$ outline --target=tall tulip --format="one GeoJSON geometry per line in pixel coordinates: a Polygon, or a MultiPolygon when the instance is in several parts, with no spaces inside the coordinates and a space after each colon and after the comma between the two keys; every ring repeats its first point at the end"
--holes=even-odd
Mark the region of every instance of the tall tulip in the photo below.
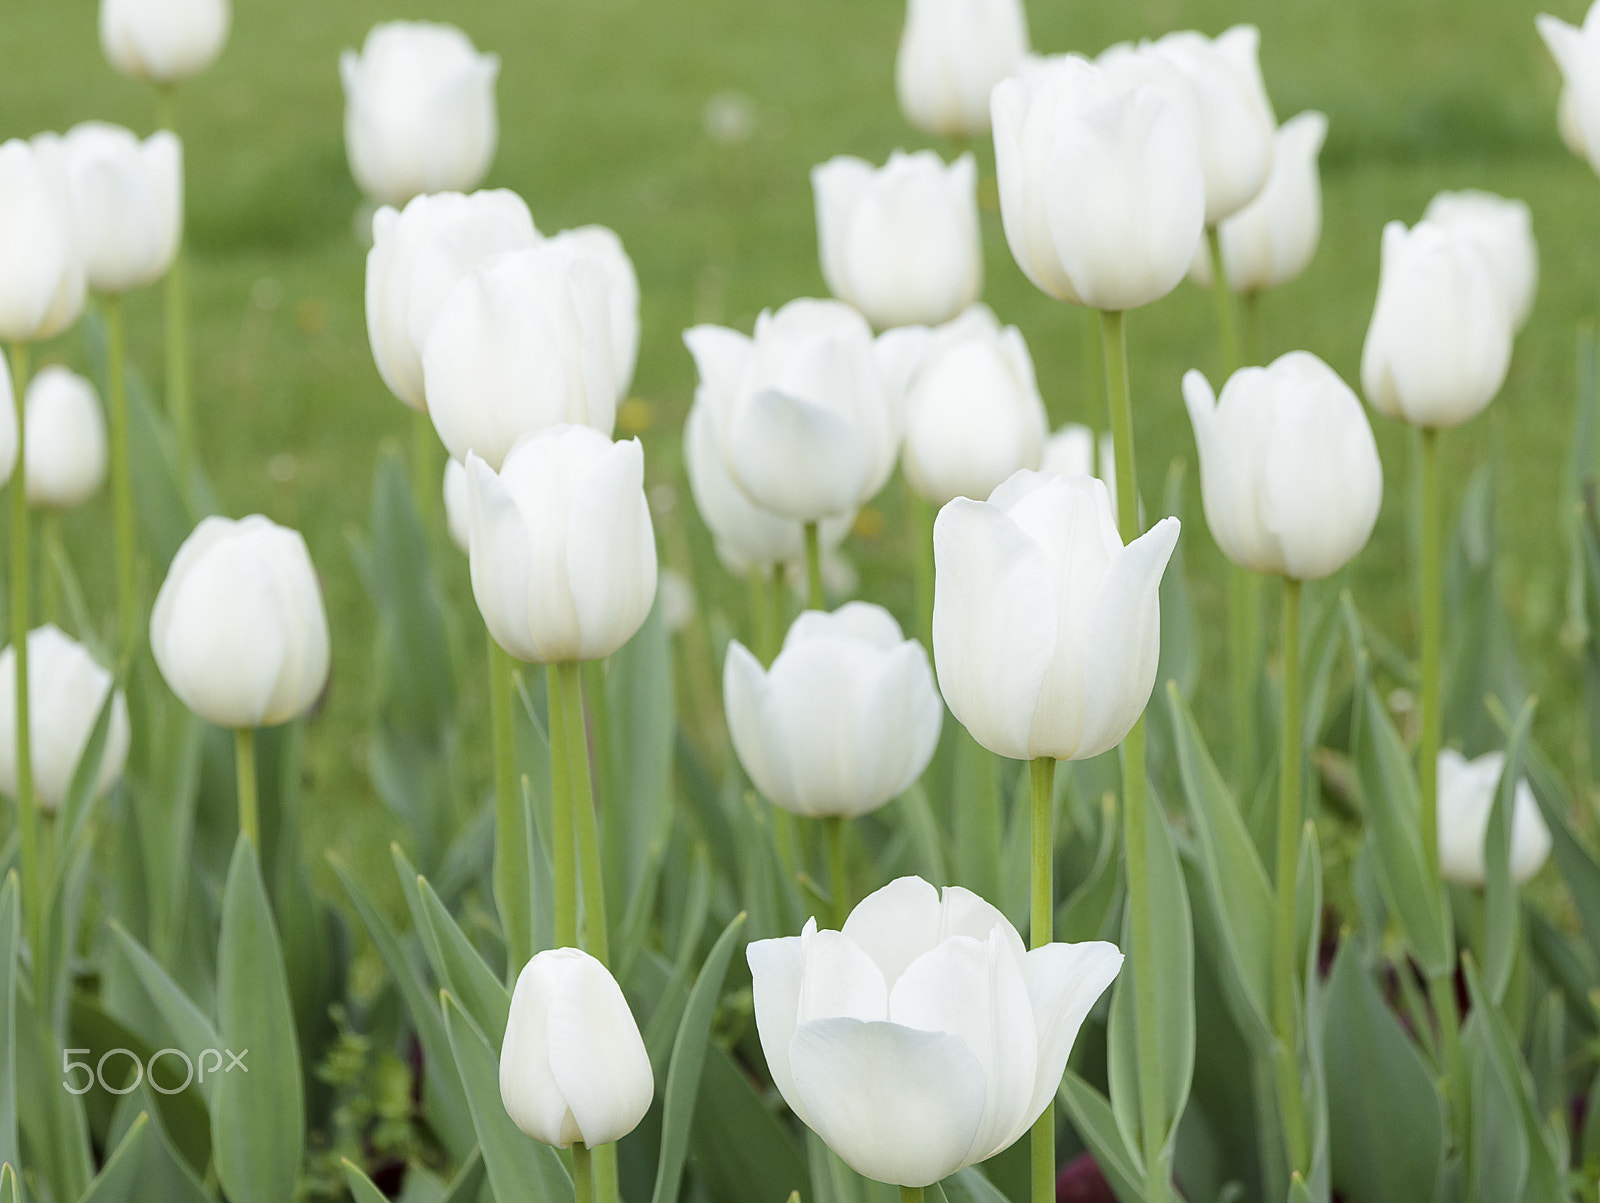
{"type": "Polygon", "coordinates": [[[228,0],[100,0],[99,31],[103,52],[114,67],[125,76],[166,87],[206,70],[221,53],[230,30],[231,12],[228,0]]]}
{"type": "Polygon", "coordinates": [[[1018,69],[1029,52],[1027,18],[1022,0],[910,0],[896,61],[895,84],[900,109],[911,125],[930,134],[951,138],[976,137],[989,132],[989,97],[994,85],[1018,69]]]}
{"type": "Polygon", "coordinates": [[[1431,200],[1424,214],[1424,219],[1459,237],[1479,241],[1501,286],[1516,330],[1522,330],[1530,316],[1537,291],[1539,276],[1539,252],[1532,228],[1531,212],[1525,202],[1503,198],[1489,192],[1469,191],[1440,193],[1431,200]]]}
{"type": "MultiPolygon", "coordinates": [[[[1496,793],[1505,765],[1505,754],[1496,751],[1469,761],[1451,748],[1439,754],[1438,769],[1439,795],[1439,855],[1444,879],[1469,888],[1482,888],[1487,878],[1486,840],[1496,793]]],[[[1554,841],[1527,780],[1518,779],[1513,790],[1509,865],[1512,882],[1523,885],[1537,874],[1550,855],[1554,841]]]]}

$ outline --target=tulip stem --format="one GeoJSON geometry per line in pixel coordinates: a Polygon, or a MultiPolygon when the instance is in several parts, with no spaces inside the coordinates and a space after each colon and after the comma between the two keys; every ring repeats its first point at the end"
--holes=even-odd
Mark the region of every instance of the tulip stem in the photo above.
{"type": "Polygon", "coordinates": [[[576,1142],[571,1147],[575,1203],[594,1203],[594,1189],[592,1159],[592,1153],[582,1142],[576,1142]]]}
{"type": "Polygon", "coordinates": [[[576,849],[566,730],[569,719],[563,700],[558,665],[546,665],[546,682],[551,770],[551,832],[554,902],[554,940],[557,947],[578,947],[578,894],[576,849]]]}
{"type": "Polygon", "coordinates": [[[807,522],[804,526],[808,592],[808,608],[819,611],[826,609],[821,566],[820,532],[818,522],[807,522]]]}
{"type": "Polygon", "coordinates": [[[1141,534],[1136,475],[1131,398],[1130,394],[1126,340],[1125,315],[1121,311],[1101,310],[1102,338],[1106,372],[1109,415],[1114,447],[1119,532],[1125,545],[1141,534]]]}
{"type": "Polygon", "coordinates": [[[258,785],[255,752],[255,733],[253,728],[238,728],[235,734],[238,824],[240,832],[247,837],[257,850],[261,849],[258,798],[258,785]]]}
{"type": "MultiPolygon", "coordinates": [[[[1031,886],[1030,944],[1035,950],[1053,941],[1054,898],[1054,784],[1056,761],[1048,756],[1031,760],[1032,877],[1031,886]]],[[[1034,1124],[1031,1137],[1032,1203],[1051,1203],[1055,1196],[1055,1138],[1054,1095],[1052,1091],[1051,1100],[1034,1124]]]]}
{"type": "Polygon", "coordinates": [[[1420,630],[1421,656],[1420,693],[1421,728],[1419,778],[1421,797],[1421,836],[1432,889],[1441,889],[1437,823],[1437,766],[1442,734],[1441,698],[1442,602],[1441,558],[1441,492],[1438,430],[1423,427],[1421,435],[1420,630]]]}
{"type": "Polygon", "coordinates": [[[561,690],[573,817],[582,883],[583,925],[587,951],[603,964],[609,964],[608,936],[598,827],[586,717],[579,662],[569,661],[557,666],[561,690]]]}
{"type": "Polygon", "coordinates": [[[496,813],[496,832],[493,871],[493,891],[507,947],[507,974],[512,981],[532,954],[531,913],[532,909],[526,809],[517,786],[513,703],[514,689],[512,660],[491,636],[486,636],[489,680],[489,699],[496,813]]]}
{"type": "Polygon", "coordinates": [[[107,364],[112,454],[111,466],[115,532],[115,551],[120,629],[120,652],[124,663],[130,662],[137,644],[139,620],[137,586],[135,515],[131,473],[130,426],[125,373],[125,344],[121,297],[109,294],[103,301],[107,334],[107,364]]]}
{"type": "MultiPolygon", "coordinates": [[[[195,432],[190,399],[190,373],[189,369],[187,283],[183,239],[185,223],[180,215],[179,240],[165,282],[166,381],[168,414],[176,435],[179,453],[180,490],[187,498],[192,488],[194,467],[197,461],[195,432]]],[[[157,128],[177,132],[173,86],[163,85],[156,88],[155,105],[157,128]]]]}
{"type": "Polygon", "coordinates": [[[850,910],[850,896],[846,873],[844,842],[844,819],[836,814],[822,819],[827,847],[829,864],[829,884],[832,897],[834,929],[842,930],[850,910]]]}
{"type": "Polygon", "coordinates": [[[1301,813],[1302,755],[1300,654],[1302,584],[1297,580],[1285,577],[1282,603],[1283,711],[1279,808],[1276,847],[1276,910],[1274,934],[1274,962],[1276,982],[1273,1010],[1283,1129],[1290,1170],[1309,1173],[1309,1152],[1299,1067],[1296,1011],[1296,953],[1297,875],[1301,813]]]}
{"type": "Polygon", "coordinates": [[[900,1186],[900,1193],[901,1203],[924,1203],[924,1188],[900,1186]]]}
{"type": "Polygon", "coordinates": [[[25,398],[29,377],[29,347],[25,342],[12,345],[11,358],[18,442],[16,462],[11,481],[12,536],[11,551],[11,639],[14,655],[15,737],[17,792],[23,886],[28,915],[30,942],[35,958],[42,950],[44,884],[41,875],[38,813],[33,788],[27,636],[29,628],[30,578],[29,535],[25,480],[26,447],[25,398]]]}
{"type": "Polygon", "coordinates": [[[1208,226],[1206,235],[1212,278],[1212,289],[1217,314],[1218,328],[1223,356],[1224,376],[1230,376],[1243,366],[1234,298],[1226,277],[1218,227],[1208,226]]]}

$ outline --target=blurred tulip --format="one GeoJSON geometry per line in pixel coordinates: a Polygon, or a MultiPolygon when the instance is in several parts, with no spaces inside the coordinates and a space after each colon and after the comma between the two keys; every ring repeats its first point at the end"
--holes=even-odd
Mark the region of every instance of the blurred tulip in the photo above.
{"type": "Polygon", "coordinates": [[[588,258],[601,266],[607,287],[612,349],[612,365],[616,399],[619,404],[626,399],[634,376],[640,340],[640,287],[635,268],[618,235],[607,227],[591,225],[559,232],[549,240],[549,245],[575,258],[588,258]]]}
{"type": "Polygon", "coordinates": [[[501,62],[495,54],[479,54],[465,34],[451,25],[413,21],[393,21],[373,26],[360,53],[345,49],[340,58],[340,72],[346,98],[345,141],[352,174],[363,193],[377,202],[400,206],[419,194],[471,190],[483,180],[494,157],[498,137],[495,86],[501,62]]]}
{"type": "Polygon", "coordinates": [[[1339,570],[1365,546],[1374,526],[1382,500],[1382,468],[1367,416],[1353,390],[1317,356],[1297,350],[1267,366],[1240,369],[1227,381],[1219,404],[1207,379],[1197,371],[1187,372],[1182,387],[1196,437],[1206,520],[1220,549],[1233,562],[1250,570],[1302,580],[1319,580],[1339,570]]]}
{"type": "Polygon", "coordinates": [[[229,0],[100,0],[99,27],[102,50],[115,69],[129,78],[167,86],[206,70],[221,53],[229,32],[231,16],[229,0]]]}
{"type": "Polygon", "coordinates": [[[442,493],[448,531],[453,542],[463,554],[468,554],[470,549],[470,529],[468,521],[468,507],[466,473],[464,465],[453,459],[447,459],[443,476],[442,493]]]}
{"type": "Polygon", "coordinates": [[[516,442],[498,474],[476,453],[467,458],[471,577],[477,605],[494,640],[511,655],[526,662],[549,663],[603,658],[627,642],[647,618],[657,591],[657,561],[652,522],[643,490],[643,451],[638,439],[617,443],[587,426],[559,425],[530,434],[516,442]]]}
{"type": "Polygon", "coordinates": [[[1588,160],[1588,151],[1581,117],[1577,109],[1577,103],[1573,88],[1569,85],[1563,85],[1558,100],[1557,116],[1558,130],[1564,144],[1571,153],[1580,158],[1588,160]]]}
{"type": "Polygon", "coordinates": [[[500,1090],[505,1111],[525,1136],[562,1149],[579,1142],[590,1148],[615,1141],[631,1132],[648,1112],[654,1096],[654,1080],[647,1050],[620,986],[601,962],[577,948],[566,947],[541,951],[524,966],[514,987],[500,1058],[500,1090]]]}
{"type": "Polygon", "coordinates": [[[416,410],[426,410],[422,353],[435,320],[446,297],[473,268],[504,253],[534,246],[539,237],[525,202],[509,190],[491,190],[471,194],[447,193],[416,196],[401,211],[388,206],[379,209],[372,221],[373,243],[366,262],[366,314],[370,345],[381,377],[396,397],[416,410]]]}
{"type": "Polygon", "coordinates": [[[4,354],[0,350],[0,488],[8,483],[16,467],[19,447],[19,433],[14,388],[10,366],[4,354]]]}
{"type": "Polygon", "coordinates": [[[978,137],[989,132],[991,90],[999,82],[1016,71],[1030,50],[1027,20],[1022,0],[910,0],[896,61],[896,92],[901,111],[911,125],[927,133],[949,138],[978,137]]]}
{"type": "Polygon", "coordinates": [[[328,678],[330,655],[328,627],[318,580],[302,535],[256,514],[241,520],[207,516],[179,548],[154,603],[149,637],[154,658],[170,689],[191,711],[217,726],[239,730],[279,724],[305,713],[320,695],[328,678]]]}
{"type": "Polygon", "coordinates": [[[1600,0],[1589,7],[1581,28],[1548,14],[1538,14],[1535,25],[1561,71],[1564,82],[1558,109],[1558,123],[1564,140],[1573,151],[1586,159],[1594,170],[1600,173],[1600,0]]]}
{"type": "Polygon", "coordinates": [[[1167,294],[1182,280],[1200,244],[1206,213],[1206,179],[1191,121],[1157,88],[1119,79],[1079,57],[1039,60],[995,88],[992,101],[999,195],[1006,238],[1020,267],[1035,285],[1058,299],[1105,310],[1135,309],[1167,294]]]}
{"type": "MultiPolygon", "coordinates": [[[[1438,761],[1438,830],[1440,870],[1445,879],[1466,887],[1482,887],[1486,880],[1486,839],[1492,810],[1505,762],[1504,753],[1494,752],[1469,761],[1452,749],[1441,751],[1438,761]]],[[[1510,852],[1511,879],[1520,886],[1535,876],[1550,855],[1553,839],[1527,781],[1519,779],[1514,789],[1510,852]]]]}
{"type": "Polygon", "coordinates": [[[999,487],[985,503],[960,497],[942,508],[933,528],[936,566],[933,641],[939,684],[950,710],[980,744],[998,755],[1019,759],[1086,759],[1117,747],[1144,709],[1153,686],[1159,652],[1159,584],[1180,532],[1178,520],[1169,516],[1124,548],[1103,482],[1021,471],[999,487]]]}
{"type": "Polygon", "coordinates": [[[856,1172],[880,1182],[920,1188],[999,1153],[1017,1141],[1053,1100],[1082,1022],[1121,969],[1122,953],[1109,942],[1052,943],[1028,952],[1006,917],[981,898],[956,886],[939,891],[918,877],[902,877],[862,900],[837,933],[809,921],[800,936],[756,941],[748,946],[757,1028],[771,1078],[790,1108],[856,1172]]]}
{"type": "Polygon", "coordinates": [[[96,391],[88,380],[59,365],[49,365],[36,374],[29,385],[25,402],[26,442],[26,496],[30,505],[57,508],[71,508],[90,498],[103,484],[109,464],[105,420],[96,391]]]}
{"type": "Polygon", "coordinates": [[[730,734],[740,762],[756,788],[773,804],[796,815],[857,817],[884,805],[914,784],[926,768],[939,741],[944,712],[924,648],[915,639],[906,639],[889,611],[865,602],[852,602],[831,613],[808,610],[795,619],[770,670],[736,640],[729,645],[724,672],[724,698],[730,734]]]}
{"type": "Polygon", "coordinates": [[[967,153],[948,166],[933,151],[894,152],[882,169],[853,156],[839,156],[812,169],[822,273],[832,294],[854,305],[878,328],[949,322],[977,299],[982,289],[982,253],[976,192],[977,175],[974,157],[967,153]]]}
{"type": "Polygon", "coordinates": [[[1421,427],[1438,428],[1459,425],[1480,413],[1498,393],[1508,370],[1514,329],[1505,291],[1481,242],[1426,221],[1409,230],[1397,221],[1385,227],[1378,295],[1362,356],[1362,383],[1369,402],[1383,414],[1421,427]]]}
{"type": "Polygon", "coordinates": [[[697,600],[693,584],[683,573],[671,568],[662,568],[658,575],[658,598],[657,603],[660,607],[662,624],[669,635],[675,635],[686,629],[694,619],[697,608],[697,600]]]}
{"type": "Polygon", "coordinates": [[[1069,478],[1083,476],[1098,477],[1106,486],[1114,521],[1118,514],[1114,439],[1109,431],[1101,432],[1097,437],[1091,427],[1068,422],[1047,437],[1039,471],[1069,478]]]}
{"type": "Polygon", "coordinates": [[[1539,249],[1533,233],[1531,213],[1526,203],[1479,191],[1443,192],[1434,197],[1424,213],[1424,220],[1440,226],[1453,235],[1479,241],[1501,285],[1516,330],[1522,330],[1531,314],[1539,282],[1539,249]]]}
{"type": "Polygon", "coordinates": [[[85,301],[86,281],[66,187],[58,162],[46,163],[37,146],[15,138],[0,145],[0,343],[22,343],[50,338],[71,326],[80,315],[85,301]]]}

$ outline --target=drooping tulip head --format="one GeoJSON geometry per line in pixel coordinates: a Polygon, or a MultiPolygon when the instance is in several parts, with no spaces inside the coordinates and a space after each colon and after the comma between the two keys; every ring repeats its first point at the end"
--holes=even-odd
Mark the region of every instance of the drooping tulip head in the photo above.
{"type": "Polygon", "coordinates": [[[909,0],[906,20],[896,60],[896,91],[901,111],[911,125],[928,133],[949,138],[981,136],[989,131],[989,97],[994,86],[1019,68],[1029,51],[1027,19],[1022,0],[909,0]]]}

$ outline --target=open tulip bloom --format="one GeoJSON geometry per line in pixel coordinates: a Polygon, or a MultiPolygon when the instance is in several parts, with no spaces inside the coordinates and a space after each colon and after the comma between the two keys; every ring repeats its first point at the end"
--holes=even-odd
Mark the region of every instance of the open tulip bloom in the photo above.
{"type": "Polygon", "coordinates": [[[812,918],[800,936],[756,941],[748,947],[758,1031],[773,1082],[793,1111],[854,1170],[875,1181],[921,1188],[1003,1151],[1023,1136],[1054,1098],[1081,1023],[1121,969],[1122,953],[1109,942],[1052,943],[1028,952],[1006,917],[984,900],[957,886],[940,891],[918,877],[903,877],[857,904],[840,931],[820,930],[812,918]]]}

